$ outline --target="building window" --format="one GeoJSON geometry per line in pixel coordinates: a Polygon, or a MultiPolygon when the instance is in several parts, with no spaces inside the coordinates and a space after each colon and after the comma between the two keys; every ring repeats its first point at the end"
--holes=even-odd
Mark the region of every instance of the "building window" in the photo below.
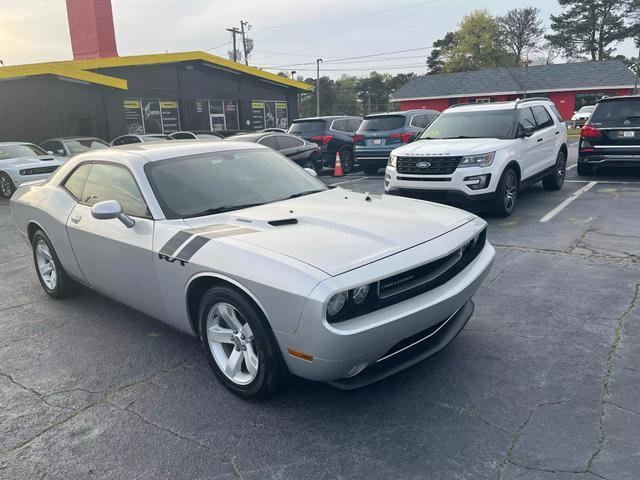
{"type": "Polygon", "coordinates": [[[125,99],[123,103],[125,122],[127,133],[132,134],[169,134],[180,130],[180,124],[178,102],[177,100],[145,99],[125,99]]]}
{"type": "Polygon", "coordinates": [[[491,99],[489,98],[476,98],[475,101],[475,103],[479,104],[490,103],[491,99]]]}
{"type": "Polygon", "coordinates": [[[239,131],[238,102],[234,100],[196,100],[193,118],[194,124],[194,130],[225,131],[239,131]]]}
{"type": "Polygon", "coordinates": [[[449,103],[448,101],[449,106],[456,105],[458,102],[458,98],[449,98],[449,103]]]}
{"type": "Polygon", "coordinates": [[[253,100],[251,103],[251,122],[253,130],[261,130],[267,128],[277,128],[288,129],[288,106],[286,101],[273,101],[253,100]]]}
{"type": "Polygon", "coordinates": [[[581,107],[589,105],[595,105],[598,100],[605,96],[605,93],[599,93],[593,92],[595,93],[580,93],[575,95],[575,106],[574,108],[577,112],[581,107]]]}

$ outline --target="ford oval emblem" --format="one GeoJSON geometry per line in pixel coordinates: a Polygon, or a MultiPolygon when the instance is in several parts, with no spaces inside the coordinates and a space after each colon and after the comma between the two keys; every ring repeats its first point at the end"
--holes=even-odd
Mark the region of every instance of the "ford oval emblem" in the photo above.
{"type": "Polygon", "coordinates": [[[431,166],[431,162],[421,161],[416,164],[417,169],[418,168],[428,168],[431,166]]]}

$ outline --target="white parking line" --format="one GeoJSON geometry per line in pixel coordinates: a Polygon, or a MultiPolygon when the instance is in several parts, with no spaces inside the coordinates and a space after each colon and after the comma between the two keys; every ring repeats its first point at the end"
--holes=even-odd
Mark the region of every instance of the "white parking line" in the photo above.
{"type": "Polygon", "coordinates": [[[353,183],[369,178],[370,177],[359,177],[359,178],[333,183],[330,185],[341,185],[353,183]]]}
{"type": "Polygon", "coordinates": [[[577,165],[578,164],[573,164],[571,165],[567,167],[566,166],[566,171],[568,171],[576,167],[577,165]]]}
{"type": "Polygon", "coordinates": [[[586,185],[575,192],[569,197],[539,220],[540,223],[545,223],[552,219],[565,208],[574,201],[580,196],[599,183],[596,181],[592,181],[586,185]]]}

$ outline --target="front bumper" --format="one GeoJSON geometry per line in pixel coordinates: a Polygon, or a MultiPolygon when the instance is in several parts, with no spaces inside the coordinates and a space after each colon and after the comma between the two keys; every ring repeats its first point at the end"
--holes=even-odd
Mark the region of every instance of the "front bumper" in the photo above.
{"type": "MultiPolygon", "coordinates": [[[[490,270],[495,254],[493,247],[488,243],[467,267],[454,277],[442,285],[403,301],[355,318],[335,324],[328,324],[324,318],[325,303],[314,298],[327,298],[321,283],[312,294],[304,309],[298,329],[292,334],[274,332],[289,370],[294,374],[311,380],[332,382],[340,388],[356,388],[381,379],[428,357],[438,352],[452,341],[469,319],[473,308],[470,299],[479,288],[490,270]],[[420,342],[420,348],[408,348],[399,354],[379,362],[384,357],[399,344],[447,320],[450,320],[425,342],[420,342]],[[288,354],[288,347],[313,355],[313,361],[306,361],[288,354]]],[[[434,251],[443,251],[457,244],[457,237],[468,235],[470,229],[485,225],[481,220],[475,220],[472,227],[461,227],[458,235],[445,235],[409,250],[331,279],[336,282],[341,280],[352,285],[357,284],[358,270],[374,270],[376,263],[382,263],[384,269],[395,264],[401,265],[406,259],[426,258],[434,251]],[[405,259],[393,259],[404,255],[405,259]]]]}

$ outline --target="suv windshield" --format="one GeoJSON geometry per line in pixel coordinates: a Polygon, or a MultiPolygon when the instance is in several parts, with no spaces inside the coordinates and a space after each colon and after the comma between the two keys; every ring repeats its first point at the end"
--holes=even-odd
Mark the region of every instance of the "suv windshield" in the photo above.
{"type": "Polygon", "coordinates": [[[228,151],[174,158],[145,164],[145,172],[166,217],[170,219],[196,217],[268,203],[327,190],[325,185],[311,176],[301,168],[274,151],[264,149],[228,151]]]}
{"type": "Polygon", "coordinates": [[[640,98],[625,98],[627,99],[612,100],[599,103],[590,118],[590,124],[597,126],[611,126],[615,127],[636,126],[640,126],[640,98]]]}
{"type": "Polygon", "coordinates": [[[35,145],[27,144],[22,145],[0,145],[0,160],[12,159],[13,158],[26,157],[45,156],[48,154],[39,147],[35,145]]]}
{"type": "Polygon", "coordinates": [[[325,120],[310,120],[308,121],[298,121],[293,123],[289,129],[289,133],[307,133],[323,131],[325,127],[325,120]]]}
{"type": "Polygon", "coordinates": [[[378,116],[365,118],[359,128],[358,131],[384,131],[400,129],[405,125],[405,117],[400,115],[390,115],[388,116],[378,116]]]}
{"type": "Polygon", "coordinates": [[[107,148],[110,146],[99,139],[91,138],[83,139],[66,140],[65,142],[67,146],[72,154],[77,154],[94,149],[102,149],[107,148]]]}
{"type": "Polygon", "coordinates": [[[487,138],[508,139],[513,137],[516,109],[500,109],[498,110],[482,110],[478,111],[464,110],[445,112],[438,117],[422,134],[419,139],[487,138]]]}

